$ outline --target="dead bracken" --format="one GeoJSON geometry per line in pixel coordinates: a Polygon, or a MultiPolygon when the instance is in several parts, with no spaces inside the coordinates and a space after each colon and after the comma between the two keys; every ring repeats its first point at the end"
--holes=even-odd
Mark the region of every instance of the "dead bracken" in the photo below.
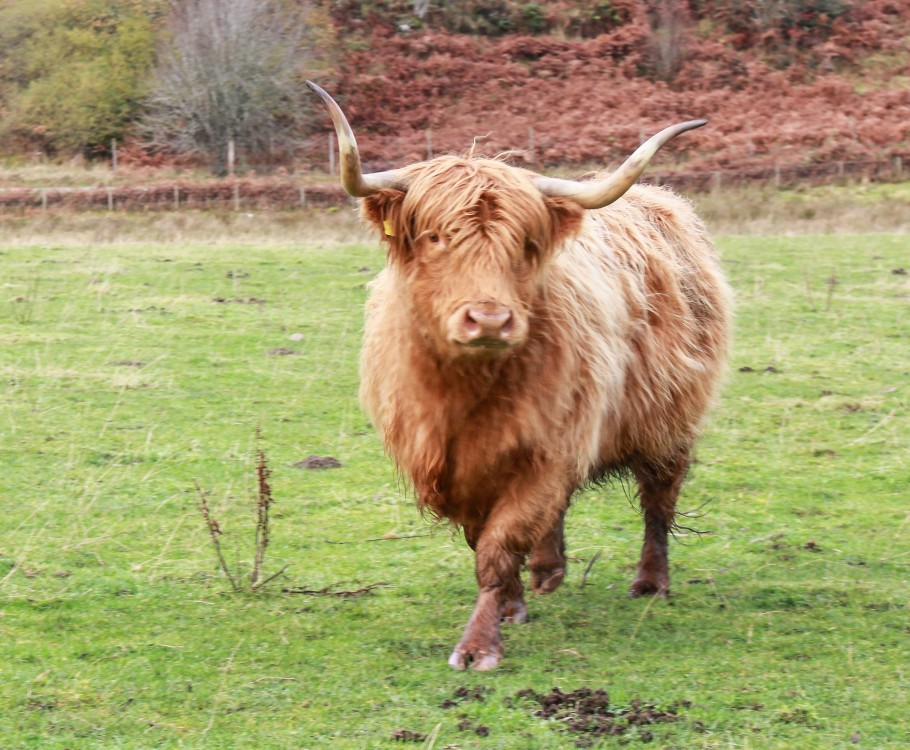
{"type": "MultiPolygon", "coordinates": [[[[568,732],[580,736],[574,741],[577,747],[589,747],[598,737],[626,735],[633,728],[678,721],[681,717],[673,710],[664,710],[639,700],[632,700],[628,707],[611,707],[606,690],[583,687],[564,694],[557,686],[549,693],[541,694],[529,689],[517,692],[515,697],[532,701],[541,707],[533,712],[535,716],[551,721],[568,732]]],[[[648,730],[639,729],[636,734],[640,740],[646,742],[653,739],[653,734],[648,730]]]]}

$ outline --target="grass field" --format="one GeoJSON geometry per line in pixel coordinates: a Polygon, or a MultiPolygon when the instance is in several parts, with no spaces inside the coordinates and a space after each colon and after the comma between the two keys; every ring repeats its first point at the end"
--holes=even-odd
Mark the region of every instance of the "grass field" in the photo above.
{"type": "Polygon", "coordinates": [[[452,672],[444,663],[474,604],[473,558],[459,536],[421,521],[357,404],[357,361],[365,283],[384,261],[378,248],[338,217],[271,218],[207,218],[192,232],[180,219],[95,215],[73,219],[19,219],[0,238],[0,749],[163,748],[545,748],[649,746],[668,748],[906,748],[910,734],[907,699],[910,689],[910,239],[907,234],[730,235],[717,238],[738,299],[736,342],[728,386],[708,426],[681,506],[699,513],[671,550],[674,595],[668,601],[626,599],[640,541],[640,520],[621,486],[580,495],[568,518],[570,569],[566,585],[550,597],[531,598],[531,623],[507,629],[502,668],[486,674],[452,672]],[[288,565],[285,574],[257,592],[230,593],[197,507],[196,480],[206,489],[232,570],[249,571],[253,555],[256,451],[268,455],[275,503],[266,575],[288,565]],[[621,737],[571,732],[568,722],[534,716],[537,705],[522,690],[546,691],[603,688],[618,711],[649,704],[677,720],[625,727],[621,737]],[[342,468],[307,470],[294,465],[311,455],[335,457],[342,468]],[[374,584],[383,584],[360,596],[338,596],[374,584]]]}

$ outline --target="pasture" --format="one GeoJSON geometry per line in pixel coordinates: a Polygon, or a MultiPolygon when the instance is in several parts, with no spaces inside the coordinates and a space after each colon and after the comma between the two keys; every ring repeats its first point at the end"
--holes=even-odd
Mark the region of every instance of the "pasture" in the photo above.
{"type": "Polygon", "coordinates": [[[708,424],[679,507],[692,513],[671,549],[672,598],[628,600],[626,594],[640,547],[641,520],[622,485],[588,490],[574,502],[566,524],[570,567],[565,585],[549,597],[530,597],[530,623],[504,629],[506,657],[495,673],[454,673],[445,663],[474,602],[473,557],[459,535],[421,519],[357,404],[357,363],[365,284],[384,262],[379,246],[341,212],[336,215],[7,218],[0,239],[0,748],[541,748],[649,746],[669,748],[906,748],[910,683],[910,241],[905,233],[718,235],[716,239],[738,299],[735,346],[724,394],[708,424]],[[252,566],[258,449],[268,456],[274,502],[264,574],[287,570],[260,590],[234,593],[220,570],[198,507],[197,481],[222,527],[221,543],[232,570],[243,576],[252,566]],[[542,717],[533,696],[556,688],[606,690],[615,719],[542,717]],[[336,458],[339,468],[307,469],[294,465],[311,456],[336,458]]]}

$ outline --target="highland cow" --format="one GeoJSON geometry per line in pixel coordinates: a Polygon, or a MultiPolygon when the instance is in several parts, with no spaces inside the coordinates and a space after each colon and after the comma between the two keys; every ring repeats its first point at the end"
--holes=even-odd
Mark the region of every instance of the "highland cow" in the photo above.
{"type": "Polygon", "coordinates": [[[560,585],[566,573],[563,520],[573,494],[588,483],[616,473],[629,473],[637,480],[645,527],[643,548],[630,595],[668,595],[668,534],[673,530],[677,498],[705,412],[713,401],[726,359],[731,300],[713,245],[689,204],[666,189],[632,185],[657,150],[674,136],[705,123],[696,120],[668,128],[647,141],[614,174],[583,182],[549,178],[487,158],[444,156],[388,172],[363,174],[352,130],[338,105],[320,87],[310,84],[329,108],[339,138],[343,186],[361,201],[362,216],[380,231],[387,246],[388,266],[371,282],[361,362],[361,400],[399,469],[412,482],[420,506],[460,527],[475,555],[479,596],[471,617],[448,662],[455,668],[493,669],[503,656],[500,623],[528,619],[520,573],[526,563],[535,593],[550,593],[560,585]]]}

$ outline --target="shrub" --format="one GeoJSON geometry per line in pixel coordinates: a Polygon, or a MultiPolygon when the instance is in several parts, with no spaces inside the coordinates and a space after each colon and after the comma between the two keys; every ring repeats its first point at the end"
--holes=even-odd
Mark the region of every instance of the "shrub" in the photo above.
{"type": "Polygon", "coordinates": [[[57,1],[3,10],[0,16],[7,62],[1,72],[6,111],[0,122],[0,136],[4,147],[37,148],[51,154],[80,152],[90,156],[107,149],[112,138],[120,138],[136,116],[154,55],[155,26],[165,0],[135,0],[128,2],[113,0],[80,0],[65,2],[57,1]]]}

